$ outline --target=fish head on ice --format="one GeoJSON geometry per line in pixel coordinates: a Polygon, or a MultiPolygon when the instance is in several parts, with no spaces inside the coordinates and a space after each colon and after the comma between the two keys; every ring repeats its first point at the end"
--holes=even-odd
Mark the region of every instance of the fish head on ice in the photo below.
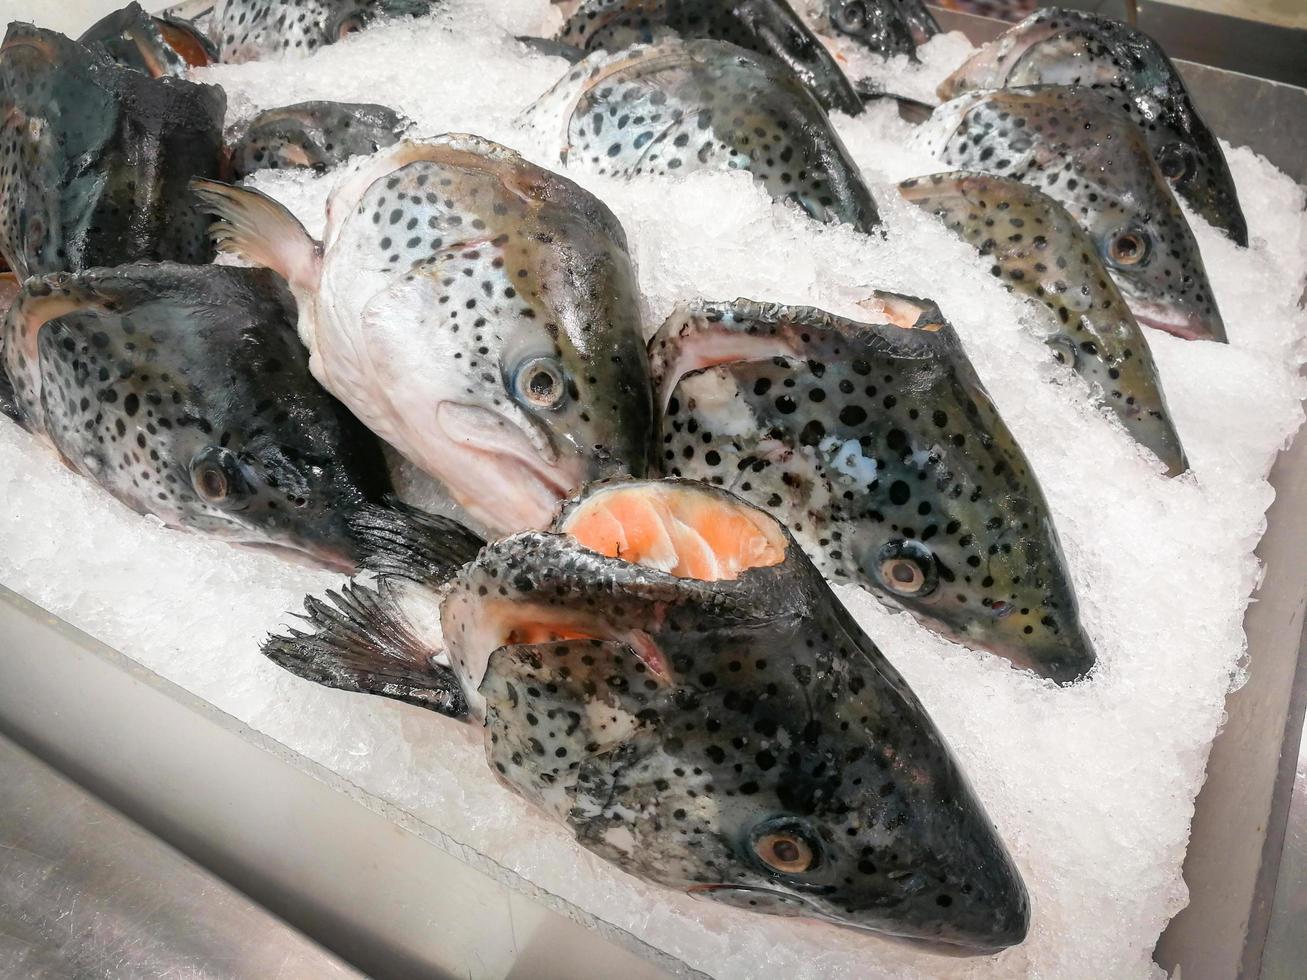
{"type": "Polygon", "coordinates": [[[420,16],[434,9],[436,0],[219,0],[209,20],[211,35],[219,45],[221,62],[236,63],[271,57],[302,57],[365,29],[380,17],[420,16]]]}
{"type": "Polygon", "coordinates": [[[1225,230],[1237,244],[1247,245],[1247,226],[1232,175],[1219,142],[1198,113],[1175,66],[1152,38],[1128,25],[1101,15],[1055,7],[1038,11],[981,48],[938,87],[941,98],[949,100],[968,91],[1047,84],[1089,87],[1120,102],[1138,123],[1159,169],[1178,195],[1213,226],[1225,230]]]}
{"type": "Polygon", "coordinates": [[[876,204],[860,172],[821,107],[790,70],[772,60],[722,40],[671,40],[612,53],[600,51],[574,67],[530,110],[532,124],[542,129],[561,114],[561,159],[571,167],[628,178],[651,175],[678,176],[701,170],[741,170],[750,173],[774,199],[793,202],[818,221],[846,223],[863,232],[880,223],[876,204]]]}
{"type": "Polygon", "coordinates": [[[948,166],[1012,177],[1031,185],[1061,203],[1094,240],[1102,259],[1140,322],[1184,338],[1226,341],[1225,328],[1207,276],[1198,244],[1166,181],[1152,159],[1140,128],[1100,95],[1086,88],[1043,85],[967,94],[941,108],[940,115],[955,124],[942,147],[941,158],[948,166]]]}
{"type": "Polygon", "coordinates": [[[0,53],[0,220],[0,253],[21,277],[150,259],[203,262],[213,258],[201,216],[195,213],[186,186],[191,177],[216,175],[220,160],[226,97],[218,86],[197,84],[178,77],[156,77],[106,61],[84,46],[56,33],[16,22],[9,25],[0,53]]]}
{"type": "Polygon", "coordinates": [[[837,925],[930,942],[955,953],[988,953],[1023,940],[1030,910],[1021,877],[938,731],[912,692],[843,608],[809,560],[775,519],[723,490],[687,481],[613,482],[591,488],[565,507],[552,533],[525,533],[492,544],[458,574],[443,604],[441,622],[453,669],[463,677],[474,716],[485,718],[488,759],[500,780],[568,826],[582,845],[639,878],[754,912],[815,918],[837,925]]]}
{"type": "Polygon", "coordinates": [[[80,37],[79,42],[118,64],[141,71],[154,77],[171,76],[184,76],[190,68],[206,66],[216,60],[216,51],[203,35],[184,22],[148,15],[137,2],[132,2],[123,8],[108,15],[91,27],[80,37]]]}
{"type": "Polygon", "coordinates": [[[833,581],[862,584],[889,605],[909,611],[927,627],[967,645],[979,646],[1062,683],[1089,672],[1096,658],[1079,619],[1076,599],[1050,511],[1033,470],[977,377],[956,335],[932,302],[878,292],[864,304],[875,322],[861,323],[811,308],[738,300],[729,303],[697,302],[676,309],[649,344],[658,402],[663,408],[660,435],[666,473],[722,485],[779,517],[833,581]]]}
{"type": "Polygon", "coordinates": [[[772,58],[786,66],[826,109],[856,114],[862,110],[861,100],[832,55],[786,0],[655,0],[586,0],[570,16],[556,39],[584,51],[606,50],[613,53],[636,44],[648,44],[672,36],[723,41],[772,58]]]}
{"type": "Polygon", "coordinates": [[[143,264],[34,278],[26,283],[5,322],[4,354],[26,425],[47,436],[71,468],[97,483],[138,512],[154,515],[166,524],[214,533],[236,543],[293,551],[335,568],[351,569],[363,555],[347,518],[364,503],[379,502],[390,486],[378,441],[312,379],[294,327],[294,301],[279,278],[266,271],[226,267],[143,264]]]}
{"type": "Polygon", "coordinates": [[[393,110],[382,105],[312,101],[266,110],[254,117],[231,148],[229,155],[233,176],[239,180],[261,169],[308,168],[321,172],[353,156],[372,154],[397,142],[411,123],[393,110]]]}
{"type": "Polygon", "coordinates": [[[883,56],[908,55],[915,60],[917,45],[940,31],[930,12],[917,0],[826,0],[826,18],[834,32],[851,38],[870,50],[883,56]]]}
{"type": "Polygon", "coordinates": [[[950,229],[975,247],[991,271],[1006,287],[1045,306],[1052,316],[1045,340],[1055,358],[1083,377],[1136,439],[1156,453],[1173,476],[1188,468],[1184,450],[1169,414],[1152,354],[1135,318],[1105,268],[1091,239],[1060,203],[1021,181],[989,174],[956,172],[911,179],[900,184],[900,193],[907,200],[941,218],[950,229]]]}
{"type": "Polygon", "coordinates": [[[497,534],[547,526],[559,502],[585,482],[616,474],[644,475],[652,442],[652,399],[634,275],[622,228],[604,204],[577,184],[533,165],[511,150],[477,137],[450,135],[425,143],[403,142],[372,158],[336,188],[329,203],[326,241],[318,246],[289,213],[267,197],[211,183],[199,188],[203,199],[224,218],[215,231],[227,246],[283,272],[300,298],[300,331],[312,351],[314,374],[375,432],[436,480],[482,533],[497,534]]]}

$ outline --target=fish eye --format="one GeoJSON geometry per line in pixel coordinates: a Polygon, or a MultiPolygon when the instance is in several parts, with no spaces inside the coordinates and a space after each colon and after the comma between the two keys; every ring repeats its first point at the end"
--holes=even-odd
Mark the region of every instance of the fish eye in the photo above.
{"type": "Polygon", "coordinates": [[[538,357],[526,362],[516,371],[515,386],[518,397],[526,403],[534,407],[544,409],[555,408],[561,403],[566,393],[566,387],[562,366],[556,359],[548,357],[538,357]]]}
{"type": "Polygon", "coordinates": [[[1059,335],[1047,340],[1048,345],[1056,360],[1074,370],[1079,366],[1079,351],[1074,341],[1065,335],[1059,335]]]}
{"type": "Polygon", "coordinates": [[[336,24],[333,32],[337,40],[342,40],[348,36],[363,30],[367,25],[367,18],[362,12],[347,15],[336,24]]]}
{"type": "Polygon", "coordinates": [[[865,4],[856,0],[854,2],[846,3],[839,6],[835,12],[833,19],[836,27],[844,31],[852,33],[860,32],[865,28],[867,19],[865,4]]]}
{"type": "Polygon", "coordinates": [[[1107,251],[1107,258],[1114,265],[1120,267],[1132,267],[1144,263],[1148,258],[1151,251],[1151,244],[1148,235],[1141,230],[1133,227],[1118,231],[1109,241],[1107,251]]]}
{"type": "Polygon", "coordinates": [[[235,454],[222,447],[211,446],[196,454],[190,465],[191,481],[196,494],[206,502],[215,505],[222,505],[244,495],[247,490],[241,465],[235,454]]]}
{"type": "Polygon", "coordinates": [[[1195,157],[1193,151],[1183,144],[1173,143],[1163,147],[1158,151],[1157,160],[1160,169],[1169,182],[1177,182],[1191,175],[1195,166],[1195,157]]]}
{"type": "Polygon", "coordinates": [[[923,597],[934,592],[938,584],[938,572],[933,554],[927,547],[914,540],[895,540],[888,543],[882,548],[877,561],[877,577],[884,587],[895,594],[914,597],[923,597]]]}
{"type": "Polygon", "coordinates": [[[786,874],[801,874],[814,868],[818,861],[819,849],[812,837],[791,820],[772,821],[762,824],[752,832],[752,847],[755,855],[768,869],[786,874]]]}

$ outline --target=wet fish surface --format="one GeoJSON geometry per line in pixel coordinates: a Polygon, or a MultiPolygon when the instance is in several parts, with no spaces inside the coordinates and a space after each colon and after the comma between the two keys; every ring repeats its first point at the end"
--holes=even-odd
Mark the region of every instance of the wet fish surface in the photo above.
{"type": "Polygon", "coordinates": [[[196,212],[187,186],[193,177],[216,177],[221,158],[225,96],[220,88],[171,77],[152,78],[140,72],[106,62],[85,47],[59,34],[15,22],[10,25],[0,52],[0,253],[21,280],[33,275],[146,260],[172,260],[200,264],[213,258],[204,217],[196,212]]]}
{"type": "Polygon", "coordinates": [[[353,585],[330,602],[308,600],[310,627],[268,640],[263,652],[283,667],[319,683],[401,699],[483,727],[488,765],[502,783],[571,830],[579,844],[637,878],[754,912],[811,918],[862,931],[914,940],[956,955],[991,953],[1025,939],[1030,903],[1016,867],[939,732],[905,682],[845,611],[824,580],[779,522],[726,492],[686,481],[612,482],[590,488],[566,506],[550,532],[527,532],[492,544],[459,571],[442,555],[451,530],[442,522],[417,518],[415,531],[386,529],[384,543],[417,535],[416,549],[399,545],[400,578],[383,578],[379,591],[353,585]],[[437,607],[450,667],[432,660],[443,648],[432,632],[437,607]]]}
{"type": "Polygon", "coordinates": [[[379,442],[312,379],[294,327],[295,305],[283,283],[269,271],[167,263],[133,265],[32,278],[25,283],[3,324],[4,369],[14,388],[20,422],[49,440],[67,465],[139,513],[154,515],[166,524],[215,534],[237,543],[288,549],[333,567],[351,569],[362,555],[347,519],[360,505],[381,503],[390,486],[379,442]]]}
{"type": "Polygon", "coordinates": [[[437,481],[477,531],[491,535],[547,525],[559,501],[588,480],[624,473],[644,475],[652,447],[652,398],[634,275],[621,226],[605,205],[573,182],[529,163],[511,150],[476,137],[451,134],[429,142],[402,142],[365,162],[335,188],[329,202],[325,242],[316,243],[283,207],[263,195],[210,182],[199,185],[200,199],[221,218],[214,229],[222,247],[284,274],[299,301],[301,336],[311,351],[313,374],[376,433],[437,481]]]}
{"type": "Polygon", "coordinates": [[[210,64],[216,56],[202,36],[180,23],[148,15],[138,3],[134,2],[101,19],[79,38],[79,42],[114,63],[140,71],[153,77],[170,76],[184,76],[190,68],[210,64]]]}
{"type": "Polygon", "coordinates": [[[669,41],[650,47],[635,47],[611,56],[601,52],[577,65],[528,112],[533,127],[560,144],[560,162],[600,174],[624,176],[679,175],[698,170],[747,170],[775,199],[793,202],[818,221],[845,223],[865,232],[880,224],[876,204],[860,172],[819,106],[784,66],[720,41],[669,41]]]}
{"type": "Polygon", "coordinates": [[[1098,256],[1097,248],[1066,210],[1053,199],[1017,181],[983,174],[956,172],[914,179],[900,183],[900,192],[909,201],[943,219],[948,227],[975,247],[991,265],[991,271],[1008,289],[1033,299],[1047,308],[1058,326],[1046,339],[1055,356],[1088,382],[1102,404],[1109,408],[1137,441],[1155,453],[1173,476],[1187,470],[1187,459],[1166,405],[1155,362],[1140,328],[1098,256]]]}
{"type": "Polygon", "coordinates": [[[1160,46],[1146,34],[1119,21],[1096,14],[1053,7],[1039,10],[983,47],[939,86],[939,97],[948,100],[969,91],[1048,84],[1085,86],[1111,99],[1140,126],[1158,166],[1177,194],[1212,225],[1225,231],[1238,245],[1248,245],[1247,225],[1229,167],[1219,143],[1194,106],[1180,74],[1160,46]]]}
{"type": "Polygon", "coordinates": [[[862,101],[835,60],[786,0],[585,0],[567,21],[555,40],[587,52],[602,50],[615,54],[631,46],[653,43],[674,35],[687,40],[707,39],[727,42],[776,60],[788,67],[828,111],[840,111],[853,115],[862,111],[862,101]]]}
{"type": "Polygon", "coordinates": [[[372,154],[397,142],[411,123],[392,109],[381,105],[312,101],[263,111],[253,118],[232,145],[230,159],[233,176],[239,180],[261,169],[307,168],[322,171],[341,163],[353,156],[372,154]]]}
{"type": "Polygon", "coordinates": [[[861,46],[881,56],[906,55],[916,61],[917,46],[941,31],[932,15],[920,0],[825,0],[824,20],[832,34],[852,38],[861,46]]]}
{"type": "Polygon", "coordinates": [[[365,29],[379,18],[388,17],[421,16],[438,8],[440,0],[215,0],[210,9],[201,12],[202,20],[219,51],[219,59],[226,64],[273,58],[302,57],[365,29]]]}
{"type": "Polygon", "coordinates": [[[1065,684],[1086,675],[1096,663],[1093,647],[1079,619],[1077,600],[1051,515],[1036,475],[982,386],[953,331],[933,303],[879,292],[866,305],[882,319],[865,324],[814,309],[738,300],[729,303],[695,302],[677,308],[649,343],[660,415],[664,472],[724,487],[781,519],[822,571],[838,583],[862,584],[888,605],[908,611],[928,628],[1065,684]]]}
{"type": "Polygon", "coordinates": [[[936,123],[945,134],[937,155],[949,169],[983,172],[1021,180],[1061,203],[1096,243],[1098,252],[1139,322],[1190,340],[1226,341],[1225,327],[1212,292],[1198,244],[1167,183],[1152,159],[1140,130],[1095,91],[1085,88],[1045,85],[968,94],[935,110],[936,123]]]}

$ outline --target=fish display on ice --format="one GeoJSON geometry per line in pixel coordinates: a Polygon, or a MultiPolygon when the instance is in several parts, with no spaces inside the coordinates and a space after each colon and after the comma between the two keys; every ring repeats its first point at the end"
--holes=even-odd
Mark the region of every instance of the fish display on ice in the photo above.
{"type": "Polygon", "coordinates": [[[312,101],[262,111],[253,118],[234,141],[229,151],[231,171],[237,180],[263,169],[308,168],[321,172],[354,156],[370,155],[395,144],[411,124],[397,112],[382,105],[312,101]]]}
{"type": "Polygon", "coordinates": [[[614,54],[634,45],[646,45],[675,36],[688,40],[701,39],[724,41],[780,62],[793,72],[826,109],[855,115],[862,111],[862,101],[831,54],[786,0],[584,0],[567,20],[555,40],[584,52],[604,50],[614,54]]]}
{"type": "Polygon", "coordinates": [[[824,0],[824,25],[832,34],[848,37],[874,53],[884,56],[906,55],[916,60],[917,46],[940,32],[939,25],[921,0],[824,0]]]}
{"type": "Polygon", "coordinates": [[[836,582],[861,584],[890,606],[907,610],[928,628],[970,646],[981,647],[1061,684],[1077,680],[1094,668],[1096,654],[1079,618],[1077,599],[1039,480],[978,379],[954,332],[931,302],[879,292],[864,304],[878,319],[864,324],[818,310],[749,301],[686,303],[675,310],[649,344],[660,415],[664,472],[721,486],[779,517],[821,569],[836,582]]]}
{"type": "Polygon", "coordinates": [[[364,504],[379,504],[391,487],[379,442],[310,376],[306,354],[296,336],[294,303],[282,280],[268,271],[163,263],[33,277],[24,284],[3,324],[3,363],[14,392],[18,422],[49,441],[69,468],[104,488],[128,507],[173,526],[211,533],[241,544],[290,550],[335,568],[352,569],[363,554],[347,518],[364,504]]]}
{"type": "Polygon", "coordinates": [[[544,139],[558,145],[559,162],[594,173],[624,176],[679,175],[699,170],[747,170],[775,199],[793,202],[818,221],[845,223],[865,232],[880,224],[876,204],[860,172],[819,105],[789,71],[775,62],[721,41],[666,41],[655,46],[628,48],[613,56],[601,51],[578,64],[529,110],[528,120],[544,139]]]}
{"type": "Polygon", "coordinates": [[[931,128],[941,134],[937,157],[950,169],[989,173],[1022,181],[1060,202],[1085,230],[1139,322],[1186,339],[1226,342],[1225,328],[1195,238],[1166,181],[1152,159],[1140,128],[1093,90],[1079,87],[1045,85],[966,94],[936,110],[931,128]]]}
{"type": "Polygon", "coordinates": [[[939,97],[948,100],[970,91],[1047,84],[1085,86],[1111,98],[1139,124],[1159,168],[1179,196],[1212,225],[1227,232],[1238,245],[1248,245],[1247,227],[1234,181],[1219,142],[1201,118],[1178,71],[1157,42],[1137,29],[1099,14],[1052,7],[1039,10],[980,49],[939,86],[939,97]]]}
{"type": "Polygon", "coordinates": [[[209,261],[213,255],[203,216],[196,212],[187,186],[192,177],[216,177],[221,158],[225,96],[221,88],[167,76],[156,78],[103,60],[85,47],[57,33],[12,22],[0,50],[0,254],[21,279],[34,275],[146,260],[209,261]]]}
{"type": "Polygon", "coordinates": [[[991,953],[1022,941],[1028,928],[1029,902],[1020,874],[943,739],[906,683],[855,623],[780,522],[728,493],[686,481],[615,482],[590,487],[566,505],[550,531],[521,533],[490,545],[460,570],[461,549],[448,522],[410,514],[407,529],[382,521],[381,547],[394,551],[400,574],[307,604],[309,628],[268,640],[263,650],[274,662],[313,681],[416,703],[482,728],[488,765],[502,783],[573,832],[579,844],[640,879],[754,912],[803,917],[921,942],[956,955],[991,953]]]}
{"type": "Polygon", "coordinates": [[[948,227],[975,247],[1006,287],[1047,307],[1053,327],[1046,340],[1055,356],[1082,377],[1138,442],[1154,452],[1173,476],[1188,469],[1185,454],[1167,407],[1154,360],[1139,326],[1099,258],[1097,247],[1064,208],[1050,197],[1018,181],[979,173],[955,172],[914,179],[900,183],[900,193],[911,202],[943,219],[948,227]]]}
{"type": "Polygon", "coordinates": [[[641,330],[636,282],[621,226],[605,205],[573,182],[535,166],[511,150],[473,136],[449,135],[424,143],[404,141],[366,161],[335,188],[329,201],[325,240],[316,243],[289,212],[264,195],[208,181],[197,185],[199,197],[220,219],[213,229],[221,247],[283,274],[298,298],[300,335],[310,350],[313,374],[373,430],[442,486],[453,504],[480,533],[499,534],[548,525],[558,502],[587,481],[617,474],[645,475],[652,442],[652,396],[641,330]]]}

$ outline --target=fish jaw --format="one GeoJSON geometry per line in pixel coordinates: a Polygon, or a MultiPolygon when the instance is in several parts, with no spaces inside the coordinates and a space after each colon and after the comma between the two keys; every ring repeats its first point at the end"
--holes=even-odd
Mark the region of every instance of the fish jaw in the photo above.
{"type": "Polygon", "coordinates": [[[557,451],[546,434],[533,426],[527,429],[486,408],[445,402],[437,407],[435,424],[454,451],[437,466],[427,453],[427,471],[441,479],[456,501],[479,525],[492,532],[546,528],[557,510],[559,502],[582,484],[586,472],[578,457],[557,451]]]}
{"type": "Polygon", "coordinates": [[[1162,304],[1134,295],[1131,299],[1131,308],[1139,322],[1184,340],[1227,343],[1228,339],[1221,319],[1200,313],[1162,304]]]}

